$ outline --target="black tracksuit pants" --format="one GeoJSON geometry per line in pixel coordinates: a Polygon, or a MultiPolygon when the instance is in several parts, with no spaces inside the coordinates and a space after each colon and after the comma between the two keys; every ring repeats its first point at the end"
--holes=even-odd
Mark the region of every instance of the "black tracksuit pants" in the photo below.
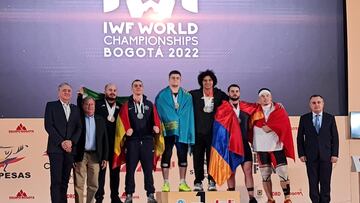
{"type": "Polygon", "coordinates": [[[134,174],[136,170],[139,161],[140,161],[142,168],[144,176],[144,187],[147,192],[147,196],[150,194],[155,192],[153,177],[152,171],[153,167],[153,163],[154,147],[153,139],[143,139],[145,140],[137,139],[128,139],[126,142],[126,171],[125,186],[125,190],[126,194],[133,194],[135,191],[135,183],[134,174]]]}

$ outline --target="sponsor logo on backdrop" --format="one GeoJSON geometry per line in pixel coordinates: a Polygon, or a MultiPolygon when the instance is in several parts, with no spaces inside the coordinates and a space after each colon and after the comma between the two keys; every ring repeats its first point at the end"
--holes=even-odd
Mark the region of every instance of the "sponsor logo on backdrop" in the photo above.
{"type": "MultiPolygon", "coordinates": [[[[159,0],[155,1],[151,0],[146,1],[140,0],[126,0],[126,5],[129,12],[129,18],[125,17],[116,21],[103,21],[104,45],[103,56],[106,58],[116,57],[114,58],[199,58],[199,40],[197,35],[199,28],[195,22],[190,22],[189,18],[195,13],[198,13],[198,0],[181,0],[181,6],[186,12],[175,16],[174,11],[178,1],[172,0],[159,0]]],[[[105,14],[116,14],[117,10],[120,6],[120,0],[103,0],[103,10],[105,14]]]]}
{"type": "Polygon", "coordinates": [[[9,196],[9,199],[11,200],[15,200],[22,199],[20,200],[29,199],[35,199],[35,197],[31,195],[29,195],[21,189],[15,196],[9,196]]]}
{"type": "MultiPolygon", "coordinates": [[[[290,195],[293,196],[303,196],[303,194],[301,190],[299,191],[294,191],[290,192],[290,195]]],[[[273,194],[273,196],[282,196],[282,192],[278,191],[274,191],[273,194]]]]}
{"type": "Polygon", "coordinates": [[[67,195],[67,199],[75,199],[75,194],[73,193],[68,193],[67,195]]]}
{"type": "MultiPolygon", "coordinates": [[[[49,170],[50,168],[50,166],[49,159],[47,159],[44,164],[43,167],[44,169],[49,170]]],[[[46,151],[45,151],[43,155],[41,155],[48,158],[48,155],[46,151]]]]}
{"type": "Polygon", "coordinates": [[[20,145],[18,146],[0,146],[0,180],[3,179],[27,179],[31,177],[31,173],[29,172],[19,172],[9,171],[9,169],[13,169],[12,165],[13,165],[19,162],[25,158],[25,153],[29,146],[27,145],[20,145]]]}
{"type": "Polygon", "coordinates": [[[24,125],[21,123],[14,129],[16,130],[10,130],[7,132],[12,133],[34,133],[34,130],[29,129],[24,125]]]}
{"type": "MultiPolygon", "coordinates": [[[[126,198],[126,192],[123,192],[120,197],[121,199],[125,200],[126,198]]],[[[133,199],[140,199],[140,196],[138,194],[134,193],[133,195],[133,199]]]]}
{"type": "MultiPolygon", "coordinates": [[[[298,191],[291,191],[290,194],[292,196],[304,196],[301,189],[298,191]]],[[[262,189],[258,189],[256,192],[256,196],[258,197],[262,197],[264,194],[263,190],[262,189]]],[[[273,191],[272,194],[273,192],[273,196],[282,196],[282,192],[280,191],[273,191]]]]}
{"type": "Polygon", "coordinates": [[[225,200],[220,200],[216,199],[215,202],[216,203],[235,203],[235,200],[231,199],[225,200]]]}

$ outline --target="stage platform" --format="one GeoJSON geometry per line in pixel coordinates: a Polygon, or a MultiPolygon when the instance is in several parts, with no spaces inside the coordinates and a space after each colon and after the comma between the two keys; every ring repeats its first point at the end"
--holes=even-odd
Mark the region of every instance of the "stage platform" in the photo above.
{"type": "Polygon", "coordinates": [[[156,198],[158,202],[159,203],[240,203],[240,192],[238,191],[218,191],[214,192],[156,192],[156,198]]]}

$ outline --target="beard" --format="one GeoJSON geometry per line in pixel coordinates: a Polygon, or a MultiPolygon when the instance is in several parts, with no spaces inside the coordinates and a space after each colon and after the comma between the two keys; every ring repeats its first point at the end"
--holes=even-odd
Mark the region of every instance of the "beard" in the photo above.
{"type": "Polygon", "coordinates": [[[116,100],[116,96],[111,97],[113,96],[111,94],[110,96],[106,96],[105,98],[108,102],[112,103],[116,100]]]}
{"type": "Polygon", "coordinates": [[[239,99],[239,97],[230,97],[230,100],[234,101],[238,101],[239,99]]]}

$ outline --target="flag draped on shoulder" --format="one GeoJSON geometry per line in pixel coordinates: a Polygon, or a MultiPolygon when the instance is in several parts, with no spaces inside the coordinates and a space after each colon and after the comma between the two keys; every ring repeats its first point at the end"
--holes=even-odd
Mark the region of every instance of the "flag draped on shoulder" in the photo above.
{"type": "Polygon", "coordinates": [[[153,165],[153,169],[155,172],[157,163],[162,155],[165,149],[164,131],[164,126],[160,119],[158,114],[157,109],[154,104],[153,110],[154,116],[154,121],[155,125],[159,127],[160,132],[157,134],[155,134],[154,141],[154,152],[153,165]]]}
{"type": "Polygon", "coordinates": [[[176,140],[181,143],[190,144],[195,144],[195,134],[194,115],[192,99],[192,96],[182,88],[179,89],[176,99],[178,103],[176,105],[174,101],[172,92],[170,87],[166,87],[158,94],[155,100],[156,107],[159,113],[160,118],[164,125],[165,131],[163,136],[176,136],[176,140]]]}
{"type": "Polygon", "coordinates": [[[238,119],[231,105],[227,101],[223,101],[221,105],[217,109],[215,116],[213,127],[213,136],[211,150],[210,155],[209,170],[209,174],[213,177],[215,181],[218,185],[222,185],[231,175],[236,169],[244,160],[244,151],[242,139],[241,131],[238,119]]]}
{"type": "Polygon", "coordinates": [[[251,115],[249,125],[249,141],[252,142],[253,140],[253,127],[256,126],[260,128],[266,124],[270,129],[276,133],[279,138],[279,140],[283,143],[283,147],[286,157],[293,159],[295,162],[295,152],[294,148],[293,139],[289,117],[285,109],[278,104],[274,102],[274,111],[271,112],[266,122],[265,117],[261,105],[244,102],[240,102],[240,109],[245,112],[251,115]]]}
{"type": "MultiPolygon", "coordinates": [[[[84,92],[84,96],[87,97],[85,96],[89,96],[93,98],[95,99],[93,100],[99,100],[104,99],[105,95],[103,93],[99,93],[92,90],[88,88],[84,87],[83,86],[84,92]]],[[[122,104],[126,102],[128,99],[128,97],[118,97],[120,96],[116,97],[116,101],[118,104],[122,104]]]]}
{"type": "MultiPolygon", "coordinates": [[[[113,163],[112,168],[116,168],[125,163],[125,148],[124,148],[126,137],[126,131],[130,128],[131,128],[129,117],[128,106],[128,102],[125,102],[120,110],[117,121],[116,126],[115,137],[114,148],[113,163]]],[[[164,151],[165,147],[163,132],[163,128],[161,123],[156,109],[154,105],[153,112],[154,118],[154,122],[155,126],[159,126],[160,132],[161,133],[155,134],[154,141],[154,148],[155,150],[154,152],[153,167],[155,171],[157,162],[161,156],[164,151]]]]}
{"type": "Polygon", "coordinates": [[[114,147],[113,163],[112,168],[116,168],[125,163],[125,150],[124,146],[125,142],[126,132],[130,127],[130,124],[128,112],[128,102],[125,102],[119,112],[116,124],[115,136],[114,147]]]}

